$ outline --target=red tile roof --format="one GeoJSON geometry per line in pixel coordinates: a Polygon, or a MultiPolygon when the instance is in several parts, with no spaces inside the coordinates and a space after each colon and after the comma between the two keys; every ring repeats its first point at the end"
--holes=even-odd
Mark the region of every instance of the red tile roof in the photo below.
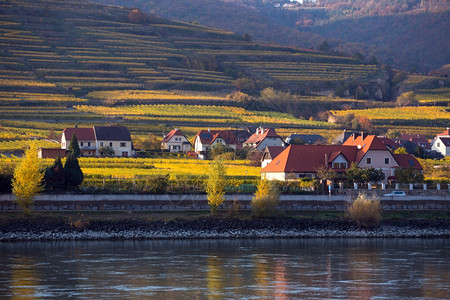
{"type": "Polygon", "coordinates": [[[237,138],[235,134],[232,130],[224,130],[214,134],[214,135],[211,141],[212,144],[216,139],[221,138],[224,140],[227,145],[235,145],[238,143],[237,138]]]}
{"type": "Polygon", "coordinates": [[[437,134],[437,136],[450,136],[450,128],[447,128],[443,133],[437,134]]]}
{"type": "Polygon", "coordinates": [[[74,132],[77,139],[77,140],[90,141],[94,141],[96,140],[95,135],[93,128],[66,128],[62,131],[66,139],[66,141],[70,141],[72,137],[72,136],[74,132]]]}
{"type": "Polygon", "coordinates": [[[378,137],[378,138],[385,146],[395,150],[399,148],[401,146],[398,144],[394,141],[389,138],[385,137],[378,137]]]}
{"type": "Polygon", "coordinates": [[[319,167],[327,165],[327,167],[331,167],[332,161],[341,153],[349,163],[355,162],[359,152],[362,152],[354,146],[330,145],[290,145],[283,151],[270,163],[266,167],[261,170],[261,172],[283,172],[287,173],[291,172],[300,173],[315,173],[319,167]],[[326,164],[326,159],[329,162],[326,164]]]}
{"type": "Polygon", "coordinates": [[[400,168],[411,168],[422,170],[423,168],[417,159],[413,156],[409,154],[393,154],[394,159],[395,159],[398,164],[400,168]]]}
{"type": "Polygon", "coordinates": [[[210,144],[212,140],[214,135],[218,133],[220,131],[214,130],[201,130],[196,134],[195,139],[196,141],[197,137],[200,138],[201,143],[204,144],[210,144]]]}
{"type": "Polygon", "coordinates": [[[350,137],[342,144],[349,146],[349,145],[356,146],[360,149],[365,153],[369,150],[387,150],[386,146],[385,146],[377,136],[373,135],[365,135],[363,136],[359,136],[355,138],[351,137],[350,137]]]}
{"type": "Polygon", "coordinates": [[[263,130],[264,131],[259,130],[249,137],[244,143],[245,144],[255,144],[258,146],[266,137],[270,137],[281,138],[275,131],[275,130],[271,128],[267,128],[263,130]]]}
{"type": "Polygon", "coordinates": [[[227,145],[234,145],[238,144],[238,142],[235,133],[231,130],[225,130],[221,131],[215,130],[200,130],[196,135],[195,140],[198,136],[199,137],[202,144],[211,144],[218,138],[223,138],[227,145]]]}
{"type": "Polygon", "coordinates": [[[162,143],[166,143],[174,136],[184,136],[184,135],[180,130],[175,128],[175,129],[172,130],[166,135],[165,136],[162,142],[162,143]]]}

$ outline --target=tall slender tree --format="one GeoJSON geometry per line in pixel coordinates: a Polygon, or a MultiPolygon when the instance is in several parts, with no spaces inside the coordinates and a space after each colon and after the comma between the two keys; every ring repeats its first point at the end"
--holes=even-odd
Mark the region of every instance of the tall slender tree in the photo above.
{"type": "Polygon", "coordinates": [[[214,160],[210,166],[206,188],[208,203],[210,207],[211,213],[214,214],[217,212],[218,207],[222,204],[225,199],[225,189],[227,180],[226,179],[226,168],[221,160],[214,160]]]}
{"type": "Polygon", "coordinates": [[[78,142],[77,137],[76,139],[75,133],[73,133],[68,149],[70,153],[76,157],[80,157],[81,155],[81,151],[78,142]]]}
{"type": "Polygon", "coordinates": [[[43,185],[42,183],[44,174],[39,170],[39,161],[37,153],[37,146],[33,141],[26,151],[22,159],[15,169],[12,184],[12,191],[16,198],[16,201],[23,210],[25,214],[30,214],[32,210],[32,206],[36,195],[43,190],[43,185]]]}
{"type": "Polygon", "coordinates": [[[83,182],[84,176],[82,171],[79,165],[78,158],[81,153],[76,136],[73,134],[69,147],[68,146],[69,153],[66,160],[63,171],[64,174],[65,184],[67,188],[77,188],[83,182]]]}

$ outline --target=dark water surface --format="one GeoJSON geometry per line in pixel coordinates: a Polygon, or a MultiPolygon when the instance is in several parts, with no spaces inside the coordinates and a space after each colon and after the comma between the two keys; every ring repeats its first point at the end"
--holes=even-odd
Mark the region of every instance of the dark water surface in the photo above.
{"type": "Polygon", "coordinates": [[[264,240],[189,240],[32,242],[0,243],[0,299],[226,299],[450,299],[450,243],[448,239],[268,239],[264,240]]]}

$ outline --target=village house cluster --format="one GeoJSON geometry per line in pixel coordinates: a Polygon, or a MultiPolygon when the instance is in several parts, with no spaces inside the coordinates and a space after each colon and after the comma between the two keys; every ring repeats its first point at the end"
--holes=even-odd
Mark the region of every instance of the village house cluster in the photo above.
{"type": "Polygon", "coordinates": [[[423,135],[402,134],[397,140],[366,134],[362,132],[353,132],[344,130],[342,134],[335,138],[331,145],[327,145],[326,139],[320,135],[314,134],[292,134],[284,140],[278,135],[274,129],[258,127],[254,129],[248,128],[244,130],[201,130],[195,135],[193,148],[183,133],[178,129],[174,129],[164,136],[161,147],[171,152],[185,152],[190,156],[206,160],[209,151],[218,144],[234,149],[240,149],[245,148],[262,152],[261,165],[262,176],[268,179],[285,180],[306,177],[317,178],[317,170],[322,167],[333,170],[338,174],[343,174],[353,163],[362,168],[373,168],[382,170],[385,176],[385,181],[395,180],[395,170],[399,168],[409,168],[421,171],[422,167],[416,158],[408,153],[415,153],[419,146],[429,157],[438,158],[450,155],[450,129],[436,136],[432,141],[428,141],[423,135]],[[405,148],[408,154],[396,154],[392,152],[401,147],[405,148]]]}
{"type": "MultiPolygon", "coordinates": [[[[267,179],[284,180],[295,179],[305,177],[316,178],[318,169],[323,168],[332,170],[338,174],[342,174],[353,164],[363,168],[373,168],[381,170],[385,176],[385,181],[395,180],[395,170],[399,168],[409,168],[421,171],[422,167],[416,158],[411,154],[419,148],[430,157],[438,158],[450,155],[450,127],[430,141],[421,135],[403,134],[399,139],[393,140],[386,137],[380,137],[359,132],[344,131],[332,141],[331,145],[327,144],[326,139],[320,135],[314,134],[292,134],[284,140],[276,133],[275,129],[261,127],[253,128],[249,127],[245,129],[215,130],[206,129],[199,131],[194,138],[194,146],[190,143],[186,136],[177,128],[164,135],[161,145],[161,150],[174,153],[185,153],[189,156],[200,159],[207,159],[211,150],[218,145],[234,150],[246,149],[261,153],[261,175],[267,179]],[[408,154],[397,154],[393,152],[401,146],[407,150],[408,154]]],[[[129,157],[135,156],[132,140],[128,129],[123,126],[96,126],[88,128],[65,128],[61,136],[61,149],[39,149],[39,157],[48,157],[65,156],[72,136],[76,136],[83,157],[98,157],[102,156],[129,157]]]]}

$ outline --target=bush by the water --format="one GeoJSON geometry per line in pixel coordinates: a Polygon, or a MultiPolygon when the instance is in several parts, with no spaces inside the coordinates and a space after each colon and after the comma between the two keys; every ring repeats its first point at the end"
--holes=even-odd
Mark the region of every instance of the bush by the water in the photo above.
{"type": "Polygon", "coordinates": [[[368,228],[372,228],[378,226],[381,220],[381,207],[380,200],[376,197],[368,197],[366,194],[360,193],[355,201],[353,201],[347,212],[350,219],[356,223],[360,227],[368,228]]]}
{"type": "Polygon", "coordinates": [[[279,190],[277,186],[274,182],[263,179],[258,185],[257,192],[256,190],[255,195],[252,199],[251,205],[255,215],[259,217],[266,217],[271,216],[275,213],[279,198],[279,190]]]}

